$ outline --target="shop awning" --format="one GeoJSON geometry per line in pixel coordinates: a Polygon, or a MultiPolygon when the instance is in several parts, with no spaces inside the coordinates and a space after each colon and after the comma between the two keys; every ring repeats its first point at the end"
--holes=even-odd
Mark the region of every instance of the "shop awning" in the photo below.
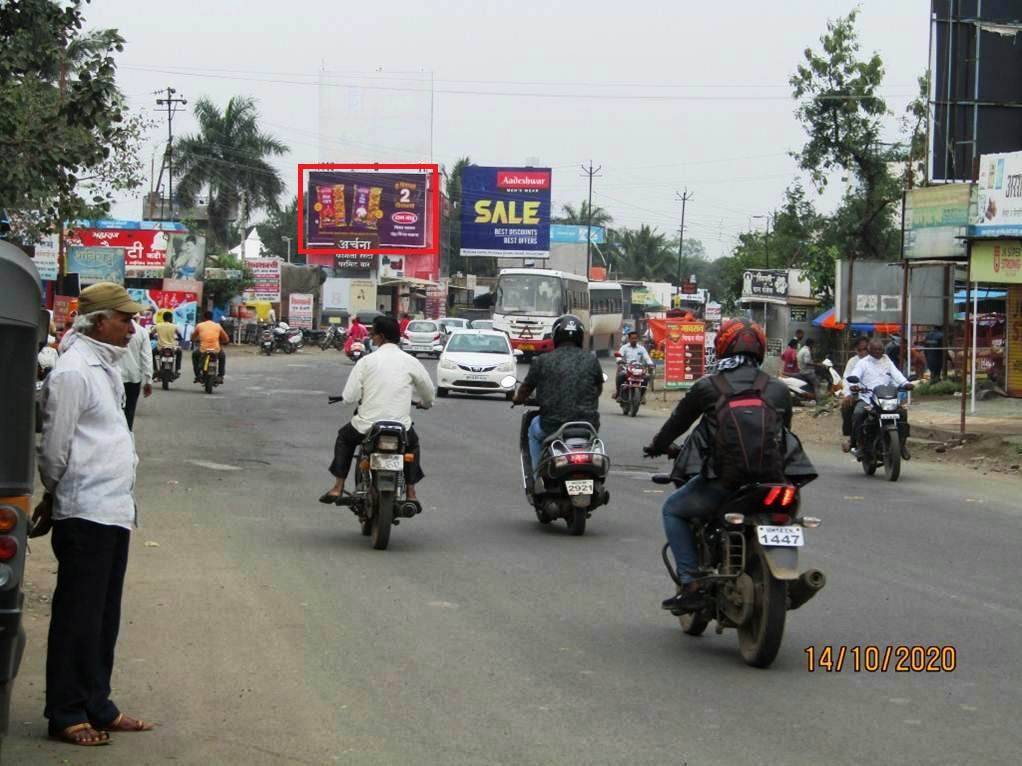
{"type": "MultiPolygon", "coordinates": [[[[1008,293],[1003,289],[986,288],[983,287],[971,290],[971,299],[975,299],[980,301],[989,300],[1006,299],[1008,293]]],[[[967,291],[963,289],[955,292],[955,303],[965,303],[967,299],[967,291]]]]}
{"type": "MultiPolygon", "coordinates": [[[[895,333],[900,331],[902,325],[894,323],[853,323],[851,326],[853,330],[862,333],[895,333]]],[[[846,328],[847,324],[837,322],[835,316],[835,309],[831,308],[818,316],[812,320],[812,325],[823,329],[842,330],[846,328]]]]}
{"type": "Polygon", "coordinates": [[[441,287],[440,283],[427,280],[410,277],[403,277],[399,278],[382,278],[379,283],[381,287],[386,287],[398,285],[407,285],[412,287],[431,288],[437,288],[441,287]]]}

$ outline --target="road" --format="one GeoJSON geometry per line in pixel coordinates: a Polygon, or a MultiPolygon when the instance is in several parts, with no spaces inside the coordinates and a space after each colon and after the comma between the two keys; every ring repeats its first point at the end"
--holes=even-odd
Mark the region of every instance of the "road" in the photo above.
{"type": "Polygon", "coordinates": [[[313,349],[292,357],[232,354],[227,384],[208,397],[186,379],[141,403],[136,426],[140,456],[138,492],[143,528],[134,536],[114,687],[123,710],[161,723],[153,734],[120,735],[109,749],[76,749],[46,740],[42,708],[46,590],[52,582],[53,559],[46,544],[35,546],[29,647],[15,694],[6,764],[188,764],[907,764],[1016,763],[1022,740],[1016,720],[1022,697],[1017,635],[1022,624],[1022,594],[1014,584],[1022,522],[1017,480],[991,479],[913,461],[897,484],[866,478],[842,454],[819,449],[812,453],[823,477],[805,490],[805,502],[825,523],[810,534],[802,563],[825,570],[830,582],[820,596],[790,616],[782,652],[770,670],[751,670],[740,661],[734,631],[688,638],[658,604],[672,589],[660,562],[662,489],[647,481],[653,464],[638,455],[660,420],[648,412],[630,420],[605,407],[603,434],[614,460],[610,506],[596,511],[584,538],[569,537],[562,522],[541,528],[522,498],[515,441],[519,414],[501,400],[452,397],[416,417],[424,446],[423,514],[394,528],[389,551],[372,551],[350,511],[320,505],[333,437],[348,411],[326,405],[326,394],[339,391],[351,365],[340,354],[313,349]],[[807,672],[806,646],[953,645],[958,665],[952,673],[807,672]]]}

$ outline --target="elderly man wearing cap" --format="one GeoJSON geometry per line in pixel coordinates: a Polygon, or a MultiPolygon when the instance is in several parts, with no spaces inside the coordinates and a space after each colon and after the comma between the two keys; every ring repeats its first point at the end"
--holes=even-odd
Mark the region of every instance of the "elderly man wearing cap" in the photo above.
{"type": "Polygon", "coordinates": [[[114,651],[120,623],[121,598],[131,530],[136,526],[136,507],[133,495],[137,460],[134,441],[123,412],[125,394],[119,364],[135,329],[132,317],[146,308],[132,301],[124,287],[104,281],[81,291],[74,335],[46,382],[43,405],[43,433],[39,449],[39,469],[47,493],[42,506],[52,508],[52,545],[58,564],[56,589],[53,595],[47,654],[45,713],[51,736],[72,744],[89,746],[109,743],[109,732],[146,731],[153,726],[122,714],[110,698],[114,651]]]}

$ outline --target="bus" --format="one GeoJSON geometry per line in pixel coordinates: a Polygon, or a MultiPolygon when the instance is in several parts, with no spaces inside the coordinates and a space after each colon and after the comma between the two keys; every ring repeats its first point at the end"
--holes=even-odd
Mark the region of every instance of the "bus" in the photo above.
{"type": "Polygon", "coordinates": [[[613,282],[589,282],[590,304],[590,349],[598,353],[615,351],[621,344],[622,323],[624,318],[623,291],[621,284],[613,282]]]}
{"type": "Polygon", "coordinates": [[[588,282],[584,277],[560,271],[528,268],[501,269],[496,283],[493,316],[493,327],[508,334],[513,348],[521,350],[526,357],[553,350],[552,323],[562,314],[573,314],[580,318],[588,330],[590,326],[590,299],[588,282]]]}

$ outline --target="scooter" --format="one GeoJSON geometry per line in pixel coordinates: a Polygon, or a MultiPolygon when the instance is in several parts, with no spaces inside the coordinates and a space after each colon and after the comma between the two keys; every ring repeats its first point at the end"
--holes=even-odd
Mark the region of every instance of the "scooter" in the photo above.
{"type": "Polygon", "coordinates": [[[279,322],[277,326],[273,328],[274,346],[276,350],[281,350],[288,354],[290,354],[304,347],[304,336],[300,328],[291,328],[286,322],[279,322]]]}
{"type": "Polygon", "coordinates": [[[275,349],[275,340],[273,328],[267,328],[262,330],[260,338],[260,346],[261,352],[265,355],[272,355],[275,349]]]}

